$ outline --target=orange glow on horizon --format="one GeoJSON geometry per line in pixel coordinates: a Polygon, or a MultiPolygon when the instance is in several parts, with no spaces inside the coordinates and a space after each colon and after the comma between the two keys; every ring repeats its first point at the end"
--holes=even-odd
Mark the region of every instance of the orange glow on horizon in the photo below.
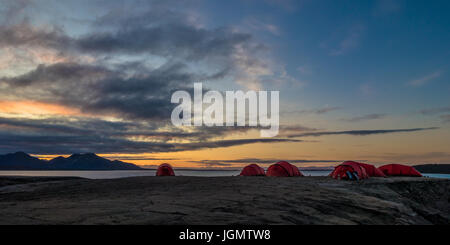
{"type": "Polygon", "coordinates": [[[55,104],[41,102],[31,101],[27,101],[0,101],[0,113],[12,114],[25,115],[53,115],[74,116],[84,115],[79,109],[55,104]]]}

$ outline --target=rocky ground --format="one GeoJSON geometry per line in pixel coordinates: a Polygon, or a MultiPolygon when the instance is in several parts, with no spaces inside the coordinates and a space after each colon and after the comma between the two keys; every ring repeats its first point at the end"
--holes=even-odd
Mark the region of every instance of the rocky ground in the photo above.
{"type": "Polygon", "coordinates": [[[0,177],[0,224],[189,224],[450,224],[450,180],[426,178],[373,178],[358,182],[341,181],[323,177],[278,178],[262,177],[139,177],[105,180],[94,180],[74,178],[0,177]]]}

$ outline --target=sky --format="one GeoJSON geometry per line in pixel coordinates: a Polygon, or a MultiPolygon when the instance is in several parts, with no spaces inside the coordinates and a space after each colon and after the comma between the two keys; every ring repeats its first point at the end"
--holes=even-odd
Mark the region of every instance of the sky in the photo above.
{"type": "Polygon", "coordinates": [[[177,167],[202,168],[237,168],[250,163],[260,163],[263,167],[279,160],[287,160],[298,166],[332,166],[343,160],[359,160],[379,165],[386,163],[450,163],[450,11],[450,1],[378,0],[368,1],[280,0],[200,1],[78,0],[0,0],[0,154],[23,151],[45,159],[74,153],[93,152],[105,157],[151,167],[167,162],[177,167]],[[208,90],[280,90],[280,134],[273,138],[261,138],[257,127],[174,127],[169,120],[174,105],[170,101],[172,93],[178,90],[192,91],[193,83],[201,81],[208,90]]]}

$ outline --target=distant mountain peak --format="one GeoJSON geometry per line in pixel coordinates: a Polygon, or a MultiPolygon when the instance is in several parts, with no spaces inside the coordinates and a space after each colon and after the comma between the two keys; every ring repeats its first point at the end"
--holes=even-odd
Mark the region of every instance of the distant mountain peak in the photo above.
{"type": "Polygon", "coordinates": [[[100,157],[94,153],[76,153],[67,158],[60,156],[48,161],[42,160],[22,152],[17,152],[4,155],[0,155],[0,169],[13,170],[140,170],[141,168],[133,164],[115,160],[115,161],[100,157]]]}
{"type": "Polygon", "coordinates": [[[24,152],[20,151],[19,152],[11,153],[11,155],[17,156],[28,157],[32,157],[30,155],[24,152]]]}
{"type": "Polygon", "coordinates": [[[39,159],[28,154],[24,152],[14,152],[16,153],[11,153],[3,155],[0,155],[0,169],[5,170],[37,170],[46,169],[47,161],[39,159]]]}
{"type": "Polygon", "coordinates": [[[74,154],[73,154],[68,158],[72,159],[77,158],[75,159],[81,158],[85,159],[92,158],[102,158],[94,153],[76,153],[74,154]]]}
{"type": "Polygon", "coordinates": [[[11,154],[24,155],[28,155],[28,154],[22,151],[19,151],[11,154]]]}

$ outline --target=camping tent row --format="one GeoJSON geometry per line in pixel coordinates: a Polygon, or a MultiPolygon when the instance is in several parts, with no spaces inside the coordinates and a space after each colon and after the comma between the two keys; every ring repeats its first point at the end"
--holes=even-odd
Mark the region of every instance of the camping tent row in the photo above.
{"type": "MultiPolygon", "coordinates": [[[[243,168],[240,174],[242,176],[268,176],[285,177],[304,176],[297,167],[285,161],[281,161],[274,164],[269,167],[266,174],[264,169],[260,167],[256,164],[251,164],[243,168]]],[[[156,176],[175,176],[173,168],[168,164],[162,164],[157,168],[156,176]]]]}
{"type": "Polygon", "coordinates": [[[267,172],[265,172],[263,168],[260,167],[256,164],[251,164],[243,168],[240,174],[240,176],[262,176],[285,177],[290,177],[303,176],[303,175],[296,166],[293,165],[285,161],[280,161],[270,166],[267,170],[267,172]]]}
{"type": "Polygon", "coordinates": [[[347,179],[354,180],[365,179],[371,177],[403,176],[420,177],[422,176],[414,167],[398,164],[390,164],[384,165],[378,168],[372,165],[358,162],[350,161],[346,161],[336,167],[329,176],[336,179],[347,179]]]}
{"type": "MultiPolygon", "coordinates": [[[[389,164],[377,168],[373,165],[352,161],[346,161],[339,165],[331,172],[329,176],[336,179],[343,179],[356,180],[365,179],[371,177],[403,176],[421,177],[422,175],[415,169],[413,167],[399,164],[389,164]]],[[[285,177],[293,177],[304,176],[297,167],[285,161],[281,161],[269,166],[266,172],[265,170],[256,164],[251,164],[243,168],[239,176],[262,176],[285,177]]],[[[175,176],[173,168],[168,164],[160,164],[156,173],[157,176],[175,176]]]]}

